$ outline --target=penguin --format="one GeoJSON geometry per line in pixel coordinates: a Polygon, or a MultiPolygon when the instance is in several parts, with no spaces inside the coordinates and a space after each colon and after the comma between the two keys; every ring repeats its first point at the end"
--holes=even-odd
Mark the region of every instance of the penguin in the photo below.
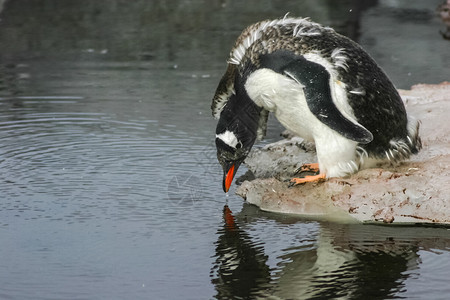
{"type": "Polygon", "coordinates": [[[278,19],[261,21],[246,28],[237,39],[230,53],[226,70],[217,87],[211,106],[213,116],[218,119],[215,138],[218,160],[223,169],[223,191],[228,192],[236,172],[249,153],[256,140],[262,139],[266,132],[268,115],[272,112],[282,125],[302,138],[315,144],[318,163],[305,164],[301,170],[316,171],[316,175],[292,179],[292,185],[320,181],[333,177],[344,177],[355,173],[359,170],[387,162],[395,164],[417,153],[421,147],[419,132],[420,122],[407,115],[404,105],[396,89],[385,73],[362,47],[350,39],[307,18],[285,17],[278,19]]]}

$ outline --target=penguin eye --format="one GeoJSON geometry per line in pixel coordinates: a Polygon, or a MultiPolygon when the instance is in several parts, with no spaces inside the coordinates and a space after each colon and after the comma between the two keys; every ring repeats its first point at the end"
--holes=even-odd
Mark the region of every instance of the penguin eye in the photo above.
{"type": "Polygon", "coordinates": [[[239,140],[236,146],[236,149],[238,149],[242,148],[242,144],[239,140]]]}

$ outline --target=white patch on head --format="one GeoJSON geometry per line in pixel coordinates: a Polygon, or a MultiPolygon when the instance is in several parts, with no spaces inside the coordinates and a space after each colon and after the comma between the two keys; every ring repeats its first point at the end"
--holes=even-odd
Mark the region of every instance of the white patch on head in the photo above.
{"type": "Polygon", "coordinates": [[[220,139],[221,140],[227,145],[235,149],[239,143],[242,147],[242,143],[239,141],[234,133],[228,130],[226,130],[226,131],[220,134],[216,134],[216,138],[220,139]]]}

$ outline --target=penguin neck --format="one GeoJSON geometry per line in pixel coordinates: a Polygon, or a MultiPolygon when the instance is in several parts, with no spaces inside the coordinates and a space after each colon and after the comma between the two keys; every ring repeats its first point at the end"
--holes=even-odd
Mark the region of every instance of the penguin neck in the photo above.
{"type": "Polygon", "coordinates": [[[255,133],[256,137],[256,132],[259,126],[259,121],[262,108],[255,103],[250,97],[247,92],[243,83],[243,80],[239,80],[239,81],[235,83],[235,90],[236,92],[235,103],[233,103],[236,107],[234,108],[236,114],[245,125],[255,133]]]}
{"type": "Polygon", "coordinates": [[[251,148],[256,140],[260,117],[262,108],[257,105],[248,95],[243,85],[236,79],[235,86],[235,94],[231,96],[227,104],[222,113],[218,126],[224,129],[217,129],[220,131],[225,129],[233,132],[242,143],[245,148],[251,148]]]}

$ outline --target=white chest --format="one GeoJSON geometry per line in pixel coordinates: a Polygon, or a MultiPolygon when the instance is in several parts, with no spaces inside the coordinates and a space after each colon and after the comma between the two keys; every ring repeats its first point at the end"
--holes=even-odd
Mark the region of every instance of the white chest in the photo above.
{"type": "Polygon", "coordinates": [[[305,139],[313,141],[315,135],[322,134],[324,130],[329,131],[330,129],[317,119],[311,112],[308,107],[303,90],[303,86],[297,82],[283,75],[268,69],[260,69],[251,74],[247,80],[245,87],[249,96],[256,104],[273,113],[283,126],[299,135],[305,139]]]}

